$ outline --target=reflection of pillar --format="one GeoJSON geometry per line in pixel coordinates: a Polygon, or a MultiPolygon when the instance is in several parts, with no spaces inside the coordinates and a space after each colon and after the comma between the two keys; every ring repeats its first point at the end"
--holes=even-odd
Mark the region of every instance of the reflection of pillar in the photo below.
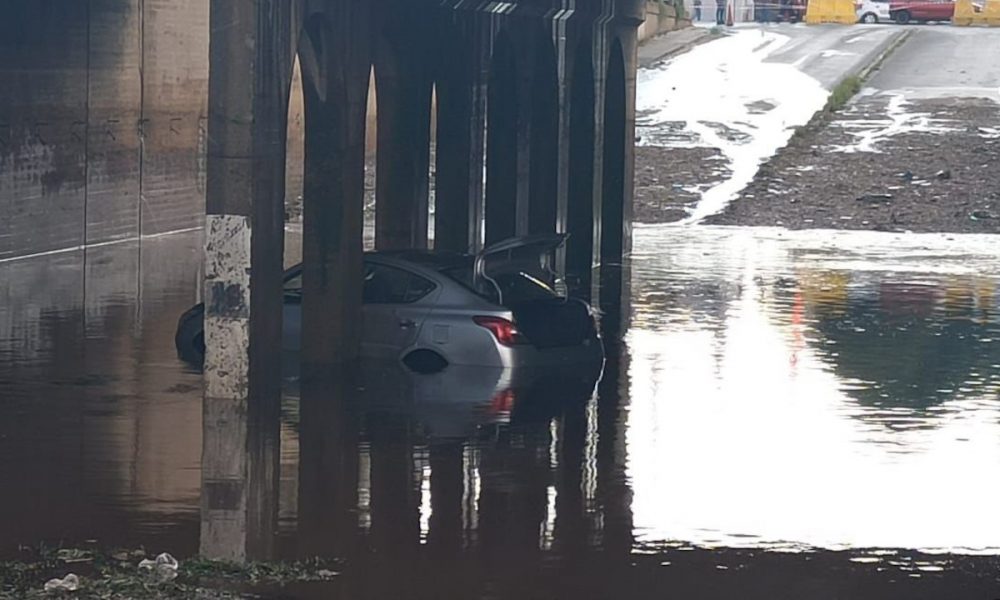
{"type": "Polygon", "coordinates": [[[428,37],[425,29],[413,26],[422,20],[420,14],[413,14],[409,9],[389,13],[388,31],[378,37],[374,50],[378,124],[376,196],[376,221],[375,242],[378,249],[385,250],[427,247],[430,120],[432,82],[426,67],[428,61],[422,47],[428,37]]]}
{"type": "Polygon", "coordinates": [[[458,441],[431,445],[429,450],[431,471],[431,513],[428,536],[428,543],[432,551],[447,556],[457,555],[462,550],[463,538],[463,525],[462,521],[464,489],[464,442],[458,441]]]}
{"type": "Polygon", "coordinates": [[[554,539],[561,551],[567,553],[583,551],[586,545],[586,522],[584,516],[583,487],[584,454],[587,433],[586,404],[582,402],[573,402],[568,407],[562,418],[560,435],[558,469],[556,476],[557,494],[554,539]]]}
{"type": "Polygon", "coordinates": [[[278,495],[278,469],[280,454],[280,436],[277,430],[278,413],[249,416],[243,407],[229,399],[205,398],[203,409],[202,492],[200,553],[207,558],[237,561],[271,559],[274,553],[274,535],[277,525],[278,495]]]}
{"type": "Polygon", "coordinates": [[[627,452],[625,430],[627,426],[628,372],[629,358],[626,351],[610,353],[603,378],[598,387],[597,444],[597,496],[603,515],[603,544],[610,556],[626,560],[631,550],[633,541],[631,504],[632,492],[626,476],[627,452]]]}
{"type": "Polygon", "coordinates": [[[541,532],[547,509],[547,489],[550,477],[549,462],[550,439],[547,421],[506,428],[494,446],[484,449],[480,469],[482,484],[479,508],[479,540],[487,556],[498,555],[524,566],[533,562],[539,549],[541,532]]]}
{"type": "Polygon", "coordinates": [[[358,531],[357,507],[358,499],[359,456],[356,419],[348,409],[348,394],[356,390],[353,367],[344,367],[304,373],[301,380],[299,458],[298,526],[299,556],[305,558],[318,556],[331,557],[347,555],[354,546],[358,531]]]}
{"type": "Polygon", "coordinates": [[[276,507],[271,498],[277,484],[277,453],[280,369],[272,350],[280,345],[282,296],[283,210],[287,100],[292,68],[293,18],[291,3],[269,0],[234,3],[226,0],[212,0],[211,11],[210,73],[205,288],[205,392],[201,553],[210,558],[238,560],[268,557],[276,507]]]}
{"type": "Polygon", "coordinates": [[[420,540],[420,492],[415,472],[412,441],[408,423],[394,419],[390,414],[374,414],[369,423],[371,442],[371,506],[373,546],[381,555],[400,558],[409,556],[416,550],[420,540]]]}

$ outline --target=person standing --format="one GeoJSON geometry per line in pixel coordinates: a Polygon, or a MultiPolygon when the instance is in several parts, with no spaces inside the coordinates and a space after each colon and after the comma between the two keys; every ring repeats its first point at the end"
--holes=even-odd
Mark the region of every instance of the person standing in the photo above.
{"type": "Polygon", "coordinates": [[[694,22],[700,22],[702,17],[702,0],[693,0],[694,11],[694,22]]]}
{"type": "Polygon", "coordinates": [[[716,0],[717,7],[716,14],[716,25],[724,25],[726,20],[726,0],[716,0]]]}

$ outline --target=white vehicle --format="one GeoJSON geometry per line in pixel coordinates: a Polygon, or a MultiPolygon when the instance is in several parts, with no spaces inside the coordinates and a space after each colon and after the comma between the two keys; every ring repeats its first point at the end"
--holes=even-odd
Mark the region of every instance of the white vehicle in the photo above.
{"type": "Polygon", "coordinates": [[[889,0],[864,0],[855,3],[856,16],[859,22],[864,23],[869,23],[890,22],[891,20],[889,0]]]}

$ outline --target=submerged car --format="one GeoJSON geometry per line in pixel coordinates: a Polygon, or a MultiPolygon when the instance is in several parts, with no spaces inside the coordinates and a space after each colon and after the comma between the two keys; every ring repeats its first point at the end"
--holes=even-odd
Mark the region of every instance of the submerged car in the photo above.
{"type": "MultiPolygon", "coordinates": [[[[592,308],[585,302],[556,293],[558,284],[552,265],[554,251],[566,241],[566,235],[538,235],[510,239],[494,244],[475,255],[415,250],[365,253],[364,263],[361,354],[362,358],[397,359],[416,370],[434,371],[453,364],[502,368],[600,362],[604,355],[592,308]]],[[[299,264],[285,272],[282,350],[297,352],[302,344],[302,268],[299,264]]],[[[204,360],[204,306],[200,304],[181,315],[175,340],[179,356],[191,362],[204,360]]]]}

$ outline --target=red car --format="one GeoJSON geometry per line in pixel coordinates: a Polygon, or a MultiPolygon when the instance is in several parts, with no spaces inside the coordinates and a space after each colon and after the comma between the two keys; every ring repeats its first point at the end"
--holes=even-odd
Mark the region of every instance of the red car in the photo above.
{"type": "Polygon", "coordinates": [[[953,18],[955,7],[955,0],[892,0],[890,4],[890,16],[896,23],[905,24],[914,21],[922,22],[931,21],[949,21],[953,18]]]}

